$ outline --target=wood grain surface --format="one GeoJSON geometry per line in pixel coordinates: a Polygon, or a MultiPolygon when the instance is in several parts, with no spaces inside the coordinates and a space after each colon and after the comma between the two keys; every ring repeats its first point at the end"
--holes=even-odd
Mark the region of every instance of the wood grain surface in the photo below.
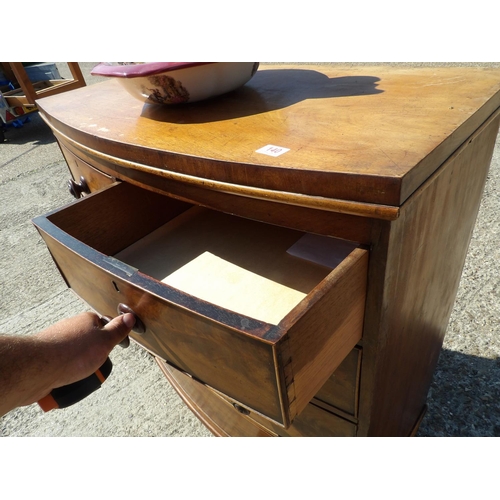
{"type": "Polygon", "coordinates": [[[438,68],[306,66],[265,66],[242,88],[217,99],[176,107],[145,105],[128,94],[113,80],[38,101],[42,113],[53,127],[78,142],[105,154],[170,172],[207,180],[271,191],[392,206],[398,206],[411,195],[465,139],[500,106],[500,69],[444,67],[438,68]],[[266,156],[255,151],[269,144],[290,149],[278,157],[266,156]]]}
{"type": "Polygon", "coordinates": [[[444,337],[456,295],[465,258],[475,222],[499,126],[500,114],[488,121],[434,174],[402,208],[400,220],[382,226],[377,243],[372,249],[363,344],[363,360],[360,399],[360,434],[382,436],[409,435],[422,412],[444,337]]]}

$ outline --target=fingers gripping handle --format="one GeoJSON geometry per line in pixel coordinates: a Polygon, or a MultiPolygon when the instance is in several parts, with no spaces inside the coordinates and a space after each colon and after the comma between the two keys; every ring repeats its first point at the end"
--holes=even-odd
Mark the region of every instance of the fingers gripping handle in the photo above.
{"type": "MultiPolygon", "coordinates": [[[[112,369],[112,363],[108,356],[105,362],[95,373],[84,379],[74,383],[52,390],[52,392],[37,402],[44,412],[59,408],[65,408],[74,404],[80,401],[98,389],[111,373],[112,369]]],[[[119,314],[131,313],[135,316],[136,322],[133,331],[139,334],[144,333],[146,329],[144,324],[130,307],[124,304],[119,304],[118,309],[119,314]]],[[[119,345],[123,347],[128,347],[130,342],[128,335],[119,345]]],[[[101,319],[104,324],[107,324],[112,318],[104,315],[101,319]]]]}

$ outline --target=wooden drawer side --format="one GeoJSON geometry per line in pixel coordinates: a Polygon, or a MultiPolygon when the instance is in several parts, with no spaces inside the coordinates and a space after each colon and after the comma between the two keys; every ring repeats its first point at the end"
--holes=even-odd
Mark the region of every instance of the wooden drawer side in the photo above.
{"type": "Polygon", "coordinates": [[[331,281],[328,286],[317,287],[280,325],[284,329],[287,322],[293,318],[293,323],[288,330],[289,343],[286,347],[291,360],[291,368],[293,379],[287,374],[289,398],[296,398],[290,404],[290,421],[301,412],[345,358],[361,339],[363,328],[369,252],[358,247],[340,265],[337,273],[329,275],[325,281],[331,281]],[[302,316],[297,319],[292,317],[298,314],[302,316]],[[314,358],[314,363],[309,362],[314,358]]]}

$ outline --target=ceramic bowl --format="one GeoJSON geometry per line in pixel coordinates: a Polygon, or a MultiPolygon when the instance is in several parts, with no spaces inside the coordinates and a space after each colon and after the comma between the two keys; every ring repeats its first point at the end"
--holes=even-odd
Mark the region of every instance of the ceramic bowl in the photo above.
{"type": "Polygon", "coordinates": [[[229,92],[242,86],[249,81],[258,69],[259,63],[247,62],[184,63],[152,62],[150,63],[119,63],[115,64],[101,63],[91,70],[91,75],[96,75],[116,78],[119,82],[131,95],[144,102],[165,105],[195,102],[229,92]]]}

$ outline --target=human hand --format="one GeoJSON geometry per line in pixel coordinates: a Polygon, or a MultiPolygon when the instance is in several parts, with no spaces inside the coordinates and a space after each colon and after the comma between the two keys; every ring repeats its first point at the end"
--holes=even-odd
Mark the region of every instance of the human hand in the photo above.
{"type": "Polygon", "coordinates": [[[35,335],[40,342],[49,344],[54,351],[60,353],[60,361],[52,388],[60,387],[83,379],[95,372],[105,361],[112,349],[126,338],[135,323],[135,317],[129,313],[117,317],[105,323],[94,313],[87,312],[61,321],[35,335]]]}
{"type": "Polygon", "coordinates": [[[133,314],[127,313],[113,319],[106,324],[94,313],[87,312],[61,321],[34,335],[26,336],[14,336],[4,335],[0,336],[0,416],[13,408],[31,404],[38,401],[55,389],[84,379],[100,368],[113,348],[127,337],[136,322],[133,314]]]}

